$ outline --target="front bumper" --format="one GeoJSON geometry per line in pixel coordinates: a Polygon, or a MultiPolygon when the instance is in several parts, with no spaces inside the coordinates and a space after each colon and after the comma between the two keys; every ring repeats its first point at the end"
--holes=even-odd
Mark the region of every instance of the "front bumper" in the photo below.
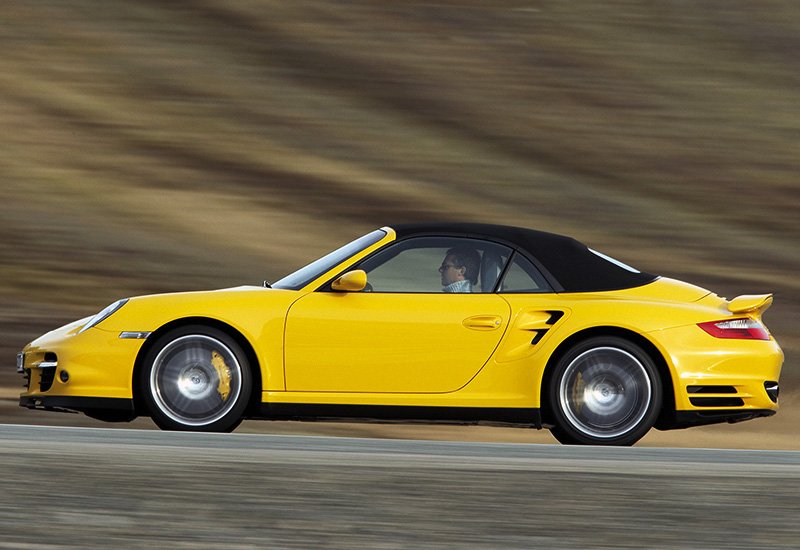
{"type": "Polygon", "coordinates": [[[116,411],[135,412],[133,399],[84,397],[70,396],[47,395],[45,396],[27,396],[20,397],[19,405],[26,408],[52,411],[67,412],[116,411]]]}
{"type": "Polygon", "coordinates": [[[80,411],[101,409],[116,410],[133,405],[133,370],[136,358],[144,340],[120,338],[119,333],[93,328],[79,334],[81,320],[44,335],[26,346],[17,360],[17,370],[26,380],[26,391],[20,395],[20,405],[24,407],[53,410],[67,409],[80,411]]]}

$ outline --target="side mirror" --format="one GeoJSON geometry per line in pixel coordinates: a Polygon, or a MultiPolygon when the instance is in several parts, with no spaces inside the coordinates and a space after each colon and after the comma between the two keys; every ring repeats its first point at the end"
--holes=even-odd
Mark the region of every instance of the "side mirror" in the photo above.
{"type": "Polygon", "coordinates": [[[358,292],[364,290],[367,284],[367,276],[365,271],[361,270],[354,270],[346,273],[339,277],[332,283],[331,287],[334,291],[351,292],[358,292]]]}

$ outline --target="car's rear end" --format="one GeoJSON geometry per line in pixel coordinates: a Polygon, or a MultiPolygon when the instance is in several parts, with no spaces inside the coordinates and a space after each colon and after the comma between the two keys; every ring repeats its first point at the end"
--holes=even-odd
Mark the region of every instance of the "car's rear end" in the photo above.
{"type": "Polygon", "coordinates": [[[775,414],[778,408],[779,378],[783,361],[783,353],[763,322],[762,315],[772,303],[772,295],[742,296],[728,301],[711,293],[694,303],[701,316],[696,322],[658,331],[650,334],[668,356],[674,370],[675,416],[661,428],[675,428],[720,422],[734,422],[775,414]]]}

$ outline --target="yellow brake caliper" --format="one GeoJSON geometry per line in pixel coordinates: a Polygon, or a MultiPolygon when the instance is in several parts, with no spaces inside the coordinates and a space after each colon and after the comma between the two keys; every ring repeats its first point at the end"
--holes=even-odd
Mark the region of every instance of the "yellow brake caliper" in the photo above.
{"type": "Polygon", "coordinates": [[[227,401],[230,391],[231,371],[224,359],[217,351],[212,351],[211,360],[212,365],[218,373],[219,380],[218,391],[223,401],[227,401]]]}
{"type": "Polygon", "coordinates": [[[584,400],[584,393],[586,385],[581,372],[579,372],[574,385],[572,395],[573,402],[575,403],[576,412],[580,414],[583,406],[584,400]]]}

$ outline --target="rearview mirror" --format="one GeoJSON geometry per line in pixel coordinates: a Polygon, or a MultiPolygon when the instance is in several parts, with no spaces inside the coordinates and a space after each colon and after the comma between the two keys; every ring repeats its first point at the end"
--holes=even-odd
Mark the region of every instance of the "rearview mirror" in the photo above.
{"type": "Polygon", "coordinates": [[[367,284],[367,276],[365,271],[361,270],[354,270],[346,273],[339,277],[332,283],[331,287],[334,291],[353,292],[363,291],[367,284]]]}

